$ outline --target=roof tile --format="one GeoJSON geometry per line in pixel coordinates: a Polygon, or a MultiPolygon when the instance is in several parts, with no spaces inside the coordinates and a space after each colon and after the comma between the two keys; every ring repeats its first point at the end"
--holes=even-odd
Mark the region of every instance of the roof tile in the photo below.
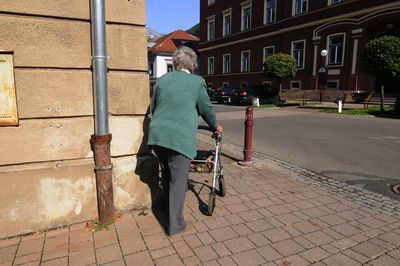
{"type": "Polygon", "coordinates": [[[182,30],[178,30],[163,36],[155,40],[155,45],[151,47],[148,51],[151,52],[163,52],[170,53],[174,52],[177,48],[179,46],[183,44],[182,41],[199,42],[199,38],[196,37],[182,30]]]}

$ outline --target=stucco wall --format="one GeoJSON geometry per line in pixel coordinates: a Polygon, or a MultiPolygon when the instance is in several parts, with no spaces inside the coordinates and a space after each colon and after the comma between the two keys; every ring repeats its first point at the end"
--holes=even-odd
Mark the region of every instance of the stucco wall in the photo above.
{"type": "Polygon", "coordinates": [[[159,56],[159,55],[155,57],[154,64],[154,78],[159,78],[163,75],[167,73],[167,66],[168,64],[172,64],[172,56],[159,56]]]}
{"type": "MultiPolygon", "coordinates": [[[[90,135],[94,132],[92,75],[91,66],[90,1],[86,0],[36,0],[2,0],[0,7],[0,50],[14,50],[15,82],[20,123],[18,127],[0,127],[0,238],[59,226],[97,218],[96,186],[94,172],[93,154],[90,148],[90,135]]],[[[113,170],[115,206],[120,210],[149,207],[151,203],[150,183],[153,175],[157,175],[154,160],[145,154],[145,115],[149,102],[145,24],[145,0],[126,1],[108,0],[106,4],[107,34],[107,54],[112,58],[108,62],[109,114],[110,132],[113,136],[111,147],[113,170]]]]}

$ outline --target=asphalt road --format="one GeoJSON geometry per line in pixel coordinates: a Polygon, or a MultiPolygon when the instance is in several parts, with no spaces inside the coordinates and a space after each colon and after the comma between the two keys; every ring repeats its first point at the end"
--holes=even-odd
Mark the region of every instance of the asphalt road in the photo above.
{"type": "MultiPolygon", "coordinates": [[[[253,150],[299,166],[338,180],[353,184],[358,184],[369,190],[400,200],[400,196],[391,192],[391,185],[400,183],[400,119],[395,119],[351,117],[325,114],[297,108],[289,108],[281,109],[257,109],[254,114],[253,150]]],[[[224,128],[224,141],[243,146],[245,107],[240,106],[214,105],[217,116],[224,128]]]]}

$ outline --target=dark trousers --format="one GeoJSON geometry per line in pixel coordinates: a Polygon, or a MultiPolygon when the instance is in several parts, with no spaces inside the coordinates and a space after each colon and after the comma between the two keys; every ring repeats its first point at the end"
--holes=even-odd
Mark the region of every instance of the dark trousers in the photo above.
{"type": "Polygon", "coordinates": [[[165,192],[168,191],[168,202],[166,205],[169,214],[168,233],[171,235],[178,233],[187,227],[187,225],[184,219],[183,214],[184,205],[186,193],[188,186],[188,178],[191,160],[187,157],[173,150],[158,146],[152,146],[162,166],[163,187],[165,192]]]}

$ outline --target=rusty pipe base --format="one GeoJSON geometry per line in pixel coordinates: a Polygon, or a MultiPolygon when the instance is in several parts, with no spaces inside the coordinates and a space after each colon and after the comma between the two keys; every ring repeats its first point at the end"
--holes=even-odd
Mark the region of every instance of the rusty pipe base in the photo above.
{"type": "Polygon", "coordinates": [[[112,135],[110,134],[101,136],[93,134],[90,141],[94,155],[95,166],[96,184],[97,196],[98,208],[99,220],[103,223],[109,223],[114,222],[115,218],[115,209],[113,199],[113,188],[112,171],[112,167],[110,151],[110,146],[112,135]]]}
{"type": "Polygon", "coordinates": [[[240,161],[239,160],[238,165],[246,167],[251,167],[255,165],[254,161],[240,161]]]}

